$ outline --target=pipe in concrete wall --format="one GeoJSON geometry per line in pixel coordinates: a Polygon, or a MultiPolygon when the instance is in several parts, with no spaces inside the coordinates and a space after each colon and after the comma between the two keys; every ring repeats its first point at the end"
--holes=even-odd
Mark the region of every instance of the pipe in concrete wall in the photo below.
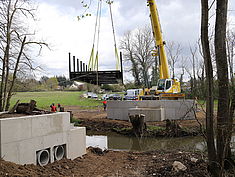
{"type": "Polygon", "coordinates": [[[57,146],[56,146],[54,150],[54,152],[55,160],[60,160],[64,157],[65,153],[64,147],[61,145],[57,146]]]}
{"type": "Polygon", "coordinates": [[[49,156],[49,151],[47,150],[42,150],[38,152],[37,155],[37,159],[38,163],[40,166],[44,166],[48,164],[50,159],[49,156]]]}

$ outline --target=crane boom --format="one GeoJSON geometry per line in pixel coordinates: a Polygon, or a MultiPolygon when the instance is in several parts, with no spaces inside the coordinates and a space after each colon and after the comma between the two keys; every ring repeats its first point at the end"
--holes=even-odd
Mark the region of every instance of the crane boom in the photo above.
{"type": "Polygon", "coordinates": [[[155,39],[155,43],[157,51],[157,55],[158,55],[160,59],[159,60],[160,75],[160,79],[168,79],[170,78],[168,62],[166,55],[165,49],[164,47],[164,43],[162,35],[161,27],[158,13],[157,8],[157,4],[156,6],[155,0],[147,0],[149,8],[150,8],[150,14],[152,24],[154,39],[155,39]]]}
{"type": "Polygon", "coordinates": [[[176,78],[172,78],[170,77],[169,68],[168,62],[164,46],[166,44],[163,40],[160,22],[156,4],[155,0],[147,0],[148,5],[150,10],[150,14],[153,33],[154,38],[156,47],[155,53],[153,53],[154,56],[158,56],[159,58],[159,73],[160,79],[158,80],[158,84],[149,89],[144,89],[144,96],[141,96],[142,99],[158,99],[162,98],[171,99],[175,99],[184,98],[184,94],[182,93],[181,92],[180,82],[176,78]]]}

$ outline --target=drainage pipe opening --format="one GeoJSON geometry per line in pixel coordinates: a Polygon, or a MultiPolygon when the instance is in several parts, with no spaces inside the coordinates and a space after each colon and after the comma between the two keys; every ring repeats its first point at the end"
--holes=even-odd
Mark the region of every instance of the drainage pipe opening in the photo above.
{"type": "Polygon", "coordinates": [[[61,145],[56,147],[55,146],[54,152],[55,158],[56,160],[60,160],[64,157],[65,151],[63,146],[61,145]]]}
{"type": "Polygon", "coordinates": [[[41,166],[44,166],[48,164],[50,159],[49,156],[49,151],[47,150],[42,150],[38,152],[37,155],[38,164],[41,166]]]}

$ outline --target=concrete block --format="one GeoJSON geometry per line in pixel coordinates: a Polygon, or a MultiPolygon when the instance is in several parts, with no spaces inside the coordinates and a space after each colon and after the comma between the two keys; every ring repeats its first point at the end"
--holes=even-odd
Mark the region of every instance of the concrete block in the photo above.
{"type": "Polygon", "coordinates": [[[70,117],[69,113],[65,112],[60,112],[51,114],[44,115],[40,115],[33,117],[32,118],[32,136],[34,137],[48,135],[46,134],[58,133],[66,131],[70,129],[70,117]]]}
{"type": "Polygon", "coordinates": [[[98,136],[86,136],[86,146],[87,148],[91,146],[94,147],[98,147],[102,149],[103,150],[108,149],[109,145],[108,147],[108,136],[102,136],[96,135],[98,136]]]}
{"type": "Polygon", "coordinates": [[[19,148],[18,143],[8,143],[6,144],[2,144],[1,147],[1,158],[2,158],[7,161],[12,161],[10,162],[18,163],[18,165],[20,161],[19,158],[20,160],[19,153],[19,148]]]}
{"type": "MultiPolygon", "coordinates": [[[[18,146],[19,151],[18,154],[19,158],[19,162],[15,162],[15,163],[22,164],[37,164],[36,155],[36,151],[41,149],[38,147],[42,147],[43,150],[43,138],[38,138],[36,139],[34,138],[22,141],[12,145],[17,146],[18,146]]],[[[8,157],[9,159],[9,156],[8,157]]]]}
{"type": "MultiPolygon", "coordinates": [[[[195,100],[144,100],[142,101],[108,101],[108,104],[107,117],[111,119],[125,120],[129,120],[128,113],[129,115],[129,109],[139,108],[154,109],[158,108],[161,109],[158,114],[160,119],[155,119],[157,118],[145,120],[147,121],[160,120],[164,120],[168,119],[172,120],[183,119],[194,119],[192,108],[194,101],[195,100]]],[[[151,117],[156,117],[150,115],[155,113],[147,113],[148,111],[144,114],[149,114],[149,115],[151,117]]]]}
{"type": "Polygon", "coordinates": [[[35,137],[44,136],[50,133],[51,130],[49,129],[51,128],[50,123],[50,119],[51,115],[50,117],[46,116],[41,116],[39,117],[32,117],[32,128],[31,126],[32,132],[32,137],[35,137]]]}
{"type": "Polygon", "coordinates": [[[36,152],[44,149],[48,149],[50,153],[50,163],[54,162],[54,147],[59,145],[63,145],[66,149],[66,157],[73,159],[86,153],[86,140],[85,142],[86,135],[85,128],[76,128],[70,124],[70,113],[54,113],[56,114],[51,114],[32,116],[19,117],[15,118],[0,119],[0,154],[3,159],[9,161],[19,164],[37,164],[36,152]]]}
{"type": "Polygon", "coordinates": [[[161,108],[131,108],[127,111],[129,111],[128,114],[129,115],[144,114],[145,116],[145,121],[159,121],[164,120],[164,110],[161,108]]]}
{"type": "Polygon", "coordinates": [[[28,118],[22,117],[18,117],[20,118],[12,118],[4,119],[0,119],[1,129],[0,128],[1,136],[1,143],[7,143],[27,139],[32,137],[32,133],[31,126],[32,120],[28,118]]]}
{"type": "Polygon", "coordinates": [[[75,127],[75,128],[70,130],[68,133],[68,137],[67,152],[67,158],[72,160],[76,158],[85,154],[86,152],[86,131],[85,127],[75,127]]]}
{"type": "MultiPolygon", "coordinates": [[[[52,134],[45,136],[43,136],[43,140],[42,141],[43,145],[43,149],[47,147],[50,147],[60,145],[67,143],[67,138],[66,134],[68,133],[65,132],[63,133],[52,134]]],[[[40,151],[41,148],[42,147],[38,147],[40,151]]]]}
{"type": "Polygon", "coordinates": [[[171,120],[175,120],[176,118],[175,109],[173,108],[167,108],[166,106],[165,111],[165,119],[164,120],[168,119],[171,120]]]}

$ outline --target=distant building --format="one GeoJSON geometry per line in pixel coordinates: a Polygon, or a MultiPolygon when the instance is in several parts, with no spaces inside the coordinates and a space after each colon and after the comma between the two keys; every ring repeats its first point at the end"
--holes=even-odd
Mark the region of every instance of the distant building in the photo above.
{"type": "Polygon", "coordinates": [[[86,88],[86,84],[81,82],[75,81],[73,81],[73,84],[68,88],[71,90],[84,90],[86,88]]]}

